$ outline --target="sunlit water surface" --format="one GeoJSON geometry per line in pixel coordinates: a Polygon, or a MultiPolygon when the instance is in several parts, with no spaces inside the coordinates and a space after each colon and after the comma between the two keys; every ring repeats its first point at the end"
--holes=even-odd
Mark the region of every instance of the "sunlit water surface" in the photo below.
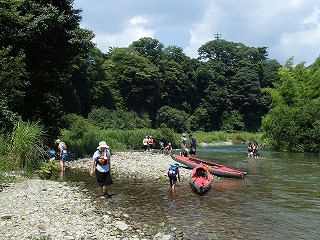
{"type": "MultiPolygon", "coordinates": [[[[244,179],[233,179],[221,178],[213,183],[211,190],[203,196],[199,196],[192,192],[187,179],[177,185],[175,193],[171,193],[167,182],[138,182],[131,180],[121,180],[114,179],[113,191],[116,195],[105,207],[115,207],[124,209],[135,221],[157,226],[165,224],[170,229],[176,229],[184,232],[192,239],[246,239],[250,240],[265,239],[297,239],[301,240],[320,239],[320,158],[319,154],[280,153],[264,149],[259,150],[260,155],[258,159],[246,158],[246,145],[228,146],[204,148],[198,148],[197,157],[212,161],[247,172],[248,176],[244,179]]],[[[94,178],[88,177],[88,173],[66,172],[66,180],[79,181],[85,181],[88,188],[96,192],[96,183],[94,178]]]]}

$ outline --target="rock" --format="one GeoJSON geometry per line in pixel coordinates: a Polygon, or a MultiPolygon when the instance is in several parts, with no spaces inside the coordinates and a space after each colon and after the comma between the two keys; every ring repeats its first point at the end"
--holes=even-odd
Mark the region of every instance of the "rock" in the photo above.
{"type": "MultiPolygon", "coordinates": [[[[152,225],[141,223],[136,223],[130,224],[131,219],[129,214],[108,207],[108,210],[101,213],[98,201],[94,198],[88,196],[88,190],[83,188],[83,183],[69,185],[67,182],[58,182],[36,179],[22,179],[17,175],[21,179],[17,183],[2,185],[2,191],[0,195],[0,239],[53,239],[57,240],[72,239],[87,239],[144,240],[157,239],[161,240],[174,239],[173,236],[163,233],[153,236],[152,225]]],[[[158,154],[146,154],[139,152],[123,152],[113,154],[111,159],[113,171],[116,178],[160,179],[162,180],[167,178],[166,174],[170,164],[174,163],[170,156],[158,154]],[[142,175],[140,173],[147,168],[151,168],[154,170],[142,175]]],[[[88,158],[73,161],[67,163],[67,167],[72,169],[76,168],[81,169],[89,174],[88,170],[92,159],[88,158]]],[[[189,177],[189,171],[185,169],[181,168],[180,174],[182,179],[189,177]]],[[[165,228],[165,223],[161,222],[156,228],[165,228]]],[[[138,208],[137,210],[130,211],[136,214],[140,213],[138,208]]],[[[175,227],[172,231],[176,231],[175,227]]],[[[186,239],[182,233],[183,238],[186,239]]]]}
{"type": "Polygon", "coordinates": [[[116,223],[115,221],[115,226],[122,231],[126,231],[129,227],[128,226],[125,222],[121,221],[117,221],[116,223]]]}
{"type": "Polygon", "coordinates": [[[162,233],[157,233],[153,238],[153,240],[173,240],[174,238],[174,237],[170,235],[166,235],[162,233]]]}

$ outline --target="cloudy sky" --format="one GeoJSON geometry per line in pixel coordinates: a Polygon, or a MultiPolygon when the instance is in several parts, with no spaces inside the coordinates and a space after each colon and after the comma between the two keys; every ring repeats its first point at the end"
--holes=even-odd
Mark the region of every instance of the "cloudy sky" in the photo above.
{"type": "Polygon", "coordinates": [[[96,36],[94,40],[98,48],[104,52],[108,52],[109,46],[118,47],[128,47],[132,42],[144,37],[150,37],[156,39],[166,46],[173,45],[183,48],[186,55],[194,58],[198,57],[197,52],[198,48],[205,43],[214,39],[215,34],[221,34],[221,38],[227,41],[240,42],[251,47],[268,47],[269,59],[277,59],[282,65],[293,55],[295,64],[305,61],[307,66],[313,63],[320,54],[320,0],[314,0],[74,0],[74,7],[82,10],[82,27],[92,30],[96,36]]]}

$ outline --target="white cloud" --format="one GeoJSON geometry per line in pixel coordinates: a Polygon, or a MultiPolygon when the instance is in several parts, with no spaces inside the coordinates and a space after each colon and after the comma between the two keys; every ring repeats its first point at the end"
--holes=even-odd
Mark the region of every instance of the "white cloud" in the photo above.
{"type": "Polygon", "coordinates": [[[211,40],[214,39],[214,34],[220,34],[220,24],[221,26],[223,20],[221,19],[225,19],[227,13],[217,5],[213,5],[208,9],[207,10],[204,15],[202,21],[193,25],[189,32],[190,34],[190,38],[188,46],[186,46],[184,50],[186,54],[187,55],[193,57],[198,57],[198,48],[202,45],[211,40]]]}
{"type": "Polygon", "coordinates": [[[307,16],[303,21],[304,24],[310,24],[308,23],[315,24],[319,24],[320,14],[320,8],[315,8],[311,15],[307,16]]]}
{"type": "Polygon", "coordinates": [[[273,0],[229,0],[225,1],[211,0],[177,0],[173,1],[165,0],[160,1],[152,0],[120,1],[116,2],[109,0],[75,0],[77,8],[83,8],[83,21],[81,25],[93,30],[96,36],[94,40],[102,51],[108,51],[108,46],[125,47],[142,37],[156,37],[160,42],[184,48],[185,53],[191,57],[198,57],[197,51],[200,46],[213,39],[216,33],[222,34],[222,38],[228,41],[239,42],[251,47],[267,47],[270,59],[277,59],[282,65],[292,55],[297,62],[305,61],[309,64],[313,63],[320,51],[319,23],[320,5],[319,0],[289,0],[285,1],[273,0]]]}
{"type": "Polygon", "coordinates": [[[130,25],[134,26],[139,25],[144,25],[148,23],[148,19],[144,16],[136,16],[132,18],[129,21],[130,25]]]}
{"type": "Polygon", "coordinates": [[[101,33],[97,34],[93,41],[97,43],[97,47],[104,52],[108,51],[109,47],[125,47],[129,46],[132,42],[144,37],[154,37],[155,31],[146,27],[149,23],[149,20],[144,16],[134,16],[125,23],[123,27],[121,32],[116,33],[108,34],[101,33]]]}

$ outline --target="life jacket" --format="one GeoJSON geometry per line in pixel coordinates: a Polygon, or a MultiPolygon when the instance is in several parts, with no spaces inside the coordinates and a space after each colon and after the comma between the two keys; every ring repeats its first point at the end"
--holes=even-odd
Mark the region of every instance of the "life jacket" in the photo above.
{"type": "Polygon", "coordinates": [[[143,144],[146,145],[148,144],[148,139],[146,138],[143,139],[143,144]]]}
{"type": "Polygon", "coordinates": [[[149,144],[153,144],[153,139],[151,138],[149,138],[149,144]]]}
{"type": "Polygon", "coordinates": [[[105,165],[110,163],[110,162],[106,155],[105,157],[105,155],[104,153],[106,152],[104,151],[100,151],[99,149],[101,156],[96,160],[99,165],[105,165]]]}

